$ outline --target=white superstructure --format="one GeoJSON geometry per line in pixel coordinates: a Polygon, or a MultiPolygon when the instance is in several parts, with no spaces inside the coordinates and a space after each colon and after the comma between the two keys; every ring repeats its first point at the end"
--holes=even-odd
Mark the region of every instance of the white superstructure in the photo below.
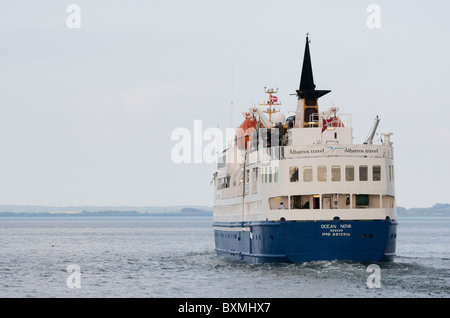
{"type": "Polygon", "coordinates": [[[332,220],[336,217],[343,219],[375,219],[396,218],[393,151],[389,133],[384,134],[383,144],[362,144],[356,145],[352,143],[352,128],[348,126],[342,127],[328,127],[323,132],[321,123],[319,127],[305,128],[293,128],[288,131],[288,145],[268,148],[241,150],[234,145],[227,149],[221,157],[215,181],[214,221],[226,222],[233,221],[278,220],[283,217],[287,220],[332,220]],[[285,210],[279,209],[282,201],[285,210]]]}

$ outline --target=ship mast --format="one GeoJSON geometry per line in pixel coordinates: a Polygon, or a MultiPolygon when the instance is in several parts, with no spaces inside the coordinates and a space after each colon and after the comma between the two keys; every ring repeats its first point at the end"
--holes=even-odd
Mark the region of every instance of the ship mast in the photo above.
{"type": "Polygon", "coordinates": [[[269,94],[269,97],[267,102],[265,103],[261,103],[258,105],[263,106],[269,106],[262,112],[269,114],[269,119],[272,123],[272,117],[271,117],[273,113],[280,112],[276,110],[275,110],[274,106],[281,106],[281,102],[278,102],[278,97],[272,94],[276,94],[278,92],[278,88],[274,89],[275,88],[270,88],[268,89],[264,86],[265,93],[269,94]]]}

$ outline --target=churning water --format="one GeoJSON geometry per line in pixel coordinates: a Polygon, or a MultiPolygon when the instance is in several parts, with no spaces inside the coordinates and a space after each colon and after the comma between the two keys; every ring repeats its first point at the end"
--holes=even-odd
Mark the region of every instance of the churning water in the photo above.
{"type": "Polygon", "coordinates": [[[450,297],[450,218],[431,217],[427,218],[411,217],[399,219],[397,238],[397,257],[394,263],[378,263],[380,288],[368,288],[367,281],[372,272],[366,270],[369,264],[356,262],[328,261],[297,264],[260,264],[254,265],[222,260],[215,256],[212,218],[208,217],[1,217],[0,224],[0,297],[222,297],[268,297],[272,298],[309,297],[450,297]],[[79,271],[68,271],[68,265],[78,266],[79,271]]]}

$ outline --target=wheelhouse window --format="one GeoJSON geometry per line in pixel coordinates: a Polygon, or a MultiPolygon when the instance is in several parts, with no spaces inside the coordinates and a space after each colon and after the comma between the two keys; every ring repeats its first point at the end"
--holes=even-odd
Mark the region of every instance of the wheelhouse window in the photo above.
{"type": "Polygon", "coordinates": [[[289,169],[290,178],[290,182],[298,182],[299,180],[299,174],[298,167],[296,166],[291,166],[289,169]]]}
{"type": "Polygon", "coordinates": [[[344,180],[349,181],[354,181],[354,166],[352,165],[347,165],[345,168],[345,173],[346,179],[344,180]]]}
{"type": "Polygon", "coordinates": [[[334,181],[340,181],[341,179],[341,170],[340,166],[332,166],[331,169],[331,180],[334,181]]]}
{"type": "Polygon", "coordinates": [[[322,182],[327,180],[327,167],[325,166],[318,166],[317,169],[318,177],[318,181],[320,181],[322,182]]]}
{"type": "Polygon", "coordinates": [[[310,166],[307,166],[303,167],[303,180],[306,182],[311,182],[312,180],[312,167],[310,166]]]}
{"type": "Polygon", "coordinates": [[[367,181],[368,179],[368,166],[366,165],[363,165],[359,166],[359,180],[362,181],[367,181]]]}
{"type": "Polygon", "coordinates": [[[372,167],[372,171],[373,181],[380,181],[381,179],[381,166],[379,165],[375,165],[372,167]]]}

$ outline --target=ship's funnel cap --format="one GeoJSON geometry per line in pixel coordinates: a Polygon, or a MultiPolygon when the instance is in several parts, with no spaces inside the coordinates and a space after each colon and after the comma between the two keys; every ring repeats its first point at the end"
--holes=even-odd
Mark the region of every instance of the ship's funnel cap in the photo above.
{"type": "Polygon", "coordinates": [[[301,76],[299,90],[296,91],[299,99],[302,99],[307,97],[312,98],[318,98],[332,91],[330,90],[315,90],[316,85],[314,83],[309,45],[309,39],[307,33],[306,39],[306,43],[301,76]]]}

